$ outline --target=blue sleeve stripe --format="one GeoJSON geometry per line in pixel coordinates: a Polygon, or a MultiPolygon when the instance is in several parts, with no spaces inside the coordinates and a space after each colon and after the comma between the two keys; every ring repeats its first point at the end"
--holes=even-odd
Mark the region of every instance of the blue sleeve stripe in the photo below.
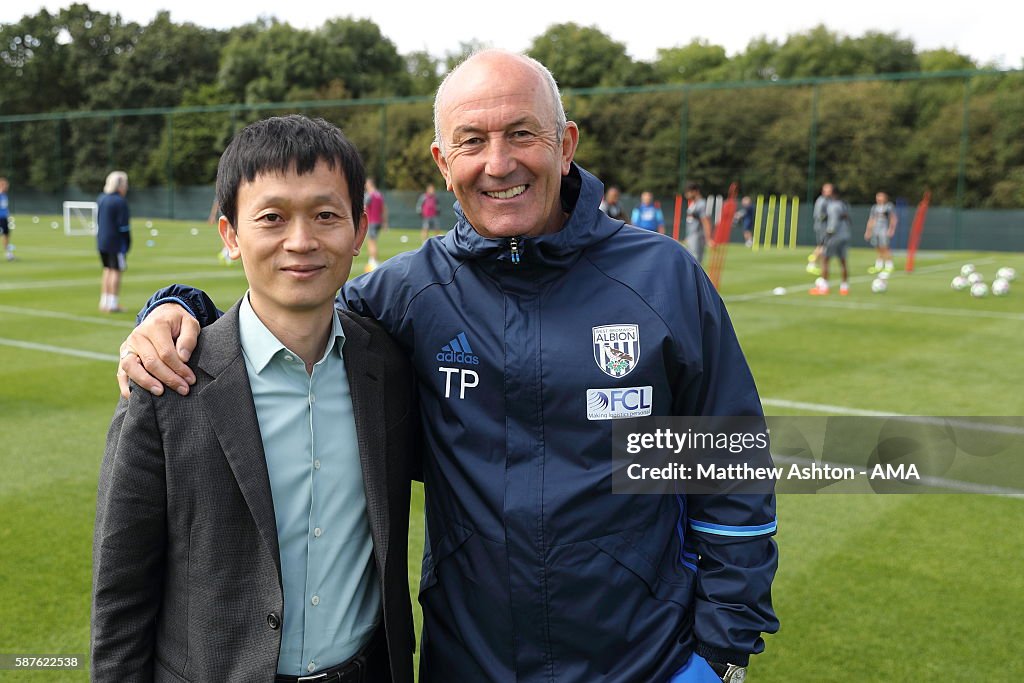
{"type": "Polygon", "coordinates": [[[161,304],[172,303],[176,303],[182,306],[195,318],[196,314],[192,310],[190,306],[181,298],[172,296],[158,299],[151,304],[142,314],[137,321],[139,324],[143,320],[156,308],[161,304]]]}
{"type": "Polygon", "coordinates": [[[691,520],[690,527],[695,531],[718,535],[729,536],[743,537],[764,535],[775,532],[777,528],[777,522],[774,520],[767,524],[752,526],[735,526],[710,523],[691,520]]]}

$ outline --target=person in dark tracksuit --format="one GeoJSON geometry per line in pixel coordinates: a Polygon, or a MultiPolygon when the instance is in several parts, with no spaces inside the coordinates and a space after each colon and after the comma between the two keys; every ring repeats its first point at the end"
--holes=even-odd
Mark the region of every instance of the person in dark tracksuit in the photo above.
{"type": "Polygon", "coordinates": [[[107,176],[103,193],[97,198],[97,248],[103,268],[99,308],[100,312],[117,313],[122,311],[119,300],[122,275],[127,266],[126,259],[131,244],[130,221],[130,212],[125,197],[128,190],[128,175],[122,171],[113,171],[107,176]]]}
{"type": "MultiPolygon", "coordinates": [[[[428,531],[420,589],[423,618],[421,681],[651,682],[741,680],[750,655],[764,651],[762,635],[779,629],[769,593],[777,565],[775,495],[611,495],[611,447],[614,420],[639,416],[763,415],[756,387],[722,301],[694,257],[680,244],[600,213],[602,182],[573,162],[580,131],[565,118],[555,81],[541,64],[521,55],[491,49],[476,54],[448,75],[436,95],[434,158],[457,202],[455,229],[347,284],[338,305],[377,319],[409,354],[417,375],[425,441],[424,485],[428,531]]],[[[197,323],[178,306],[159,306],[129,338],[130,345],[175,354],[169,329],[183,325],[191,337],[197,323]]],[[[146,367],[131,357],[119,372],[148,387],[159,379],[175,389],[188,390],[176,364],[146,367]]],[[[177,284],[151,299],[184,302],[204,325],[217,315],[203,293],[177,284]]]]}

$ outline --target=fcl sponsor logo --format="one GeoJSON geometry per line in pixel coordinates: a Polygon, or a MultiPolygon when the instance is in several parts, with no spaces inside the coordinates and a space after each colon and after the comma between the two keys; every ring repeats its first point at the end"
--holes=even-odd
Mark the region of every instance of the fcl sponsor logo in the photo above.
{"type": "Polygon", "coordinates": [[[607,325],[592,328],[593,336],[594,359],[600,369],[606,374],[615,378],[619,378],[629,374],[637,365],[640,355],[640,345],[638,325],[607,325]]]}

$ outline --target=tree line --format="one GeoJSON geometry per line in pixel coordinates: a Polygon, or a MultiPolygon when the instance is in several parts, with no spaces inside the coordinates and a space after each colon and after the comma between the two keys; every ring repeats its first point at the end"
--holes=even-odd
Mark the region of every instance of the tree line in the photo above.
{"type": "MultiPolygon", "coordinates": [[[[962,73],[986,67],[953,50],[918,51],[913,42],[894,33],[869,32],[852,38],[821,26],[779,41],[757,36],[736,56],[706,41],[659,49],[651,62],[632,59],[623,45],[596,28],[566,23],[553,25],[534,38],[527,52],[547,65],[565,91],[566,109],[582,130],[578,160],[604,180],[634,194],[648,189],[663,197],[673,194],[686,177],[720,193],[737,181],[745,192],[803,195],[825,180],[839,183],[851,201],[869,202],[878,188],[913,198],[930,188],[934,203],[996,208],[1024,206],[1024,78],[1018,71],[965,77],[962,73]],[[884,80],[884,74],[958,74],[935,80],[884,80]],[[822,84],[798,79],[847,78],[822,84]]],[[[440,58],[422,51],[403,55],[373,21],[348,17],[332,18],[316,29],[300,29],[270,18],[221,31],[173,21],[165,11],[144,26],[78,3],[52,13],[44,9],[0,28],[0,116],[67,113],[68,117],[0,123],[0,170],[24,186],[57,193],[67,186],[95,189],[114,165],[128,170],[135,186],[202,185],[213,182],[219,151],[239,126],[271,113],[298,110],[337,122],[362,150],[368,166],[386,188],[416,189],[438,177],[426,150],[433,136],[430,99],[443,73],[480,46],[472,40],[440,58]],[[227,105],[248,107],[191,113],[73,118],[76,112],[227,105]],[[266,103],[282,103],[279,110],[257,108],[266,103]],[[317,106],[326,101],[352,106],[317,106]]]]}

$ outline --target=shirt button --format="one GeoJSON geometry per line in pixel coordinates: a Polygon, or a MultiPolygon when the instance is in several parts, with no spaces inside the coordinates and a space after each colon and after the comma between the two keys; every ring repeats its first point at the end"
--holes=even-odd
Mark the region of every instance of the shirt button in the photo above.
{"type": "Polygon", "coordinates": [[[311,404],[316,402],[316,398],[314,394],[310,394],[310,402],[311,404]]]}
{"type": "Polygon", "coordinates": [[[280,618],[277,613],[273,612],[267,615],[267,622],[269,626],[272,630],[277,630],[280,626],[280,618]]]}
{"type": "Polygon", "coordinates": [[[306,667],[308,672],[312,673],[315,669],[315,664],[314,662],[310,662],[306,667]]]}
{"type": "Polygon", "coordinates": [[[294,360],[293,356],[289,355],[285,355],[284,358],[285,361],[292,361],[294,360]]]}
{"type": "Polygon", "coordinates": [[[319,596],[314,595],[311,600],[311,604],[316,607],[320,602],[320,600],[319,596]]]}
{"type": "Polygon", "coordinates": [[[314,468],[317,470],[319,470],[321,465],[320,460],[318,459],[314,461],[314,468]]]}
{"type": "Polygon", "coordinates": [[[318,527],[314,529],[314,536],[318,538],[322,535],[322,529],[318,527]]]}

